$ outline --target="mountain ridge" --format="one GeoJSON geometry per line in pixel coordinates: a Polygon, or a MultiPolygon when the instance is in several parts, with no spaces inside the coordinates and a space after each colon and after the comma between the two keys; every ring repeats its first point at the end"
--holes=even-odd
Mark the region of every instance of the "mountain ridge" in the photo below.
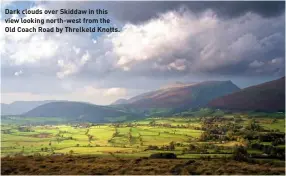
{"type": "Polygon", "coordinates": [[[33,109],[34,108],[43,104],[47,103],[61,101],[65,101],[63,100],[44,100],[40,101],[15,101],[9,104],[3,103],[1,103],[1,115],[19,115],[33,109]]]}
{"type": "Polygon", "coordinates": [[[217,98],[208,103],[208,107],[216,108],[234,110],[249,110],[270,111],[274,111],[285,110],[285,76],[278,79],[245,88],[237,92],[217,98]]]}
{"type": "Polygon", "coordinates": [[[138,95],[127,100],[124,104],[131,107],[150,108],[170,108],[186,106],[189,107],[194,107],[203,106],[207,104],[209,100],[224,95],[240,90],[241,89],[229,80],[227,81],[206,81],[197,83],[193,83],[180,86],[171,87],[158,89],[158,90],[148,92],[138,95]]]}
{"type": "Polygon", "coordinates": [[[57,117],[68,118],[72,120],[78,120],[83,121],[81,120],[92,122],[108,122],[109,117],[110,118],[117,118],[119,117],[134,118],[138,117],[134,114],[128,113],[121,110],[117,109],[107,106],[101,106],[83,102],[64,101],[60,102],[52,102],[45,104],[39,106],[31,110],[26,113],[22,114],[22,116],[31,117],[57,117]]]}

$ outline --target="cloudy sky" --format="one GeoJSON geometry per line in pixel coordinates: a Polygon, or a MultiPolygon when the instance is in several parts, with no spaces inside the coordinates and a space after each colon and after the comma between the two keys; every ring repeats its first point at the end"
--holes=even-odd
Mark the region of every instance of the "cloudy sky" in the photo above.
{"type": "MultiPolygon", "coordinates": [[[[14,26],[10,24],[4,24],[5,18],[67,18],[75,18],[71,15],[19,15],[5,15],[3,9],[62,9],[89,9],[106,8],[110,14],[104,16],[86,15],[80,17],[93,18],[104,17],[112,19],[112,26],[120,27],[121,33],[65,33],[61,34],[53,33],[0,33],[1,67],[1,99],[4,104],[19,100],[42,100],[49,99],[85,101],[97,104],[108,104],[119,98],[126,98],[179,81],[187,83],[210,80],[231,80],[241,88],[275,79],[285,75],[285,2],[83,2],[12,2],[2,5],[1,25],[8,26],[14,26]]],[[[22,27],[37,27],[41,24],[21,24],[22,27]]],[[[62,24],[44,24],[43,27],[60,26],[65,26],[62,24]]],[[[75,24],[75,28],[83,24],[75,24]]]]}

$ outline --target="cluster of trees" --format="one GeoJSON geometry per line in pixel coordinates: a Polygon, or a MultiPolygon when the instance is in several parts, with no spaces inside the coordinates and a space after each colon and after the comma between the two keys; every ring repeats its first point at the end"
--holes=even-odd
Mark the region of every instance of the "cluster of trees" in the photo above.
{"type": "Polygon", "coordinates": [[[127,122],[126,127],[136,127],[138,125],[135,123],[136,124],[128,123],[127,122]]]}
{"type": "Polygon", "coordinates": [[[110,125],[114,127],[116,128],[123,127],[123,124],[118,123],[114,123],[110,125]]]}
{"type": "Polygon", "coordinates": [[[163,159],[176,159],[177,158],[176,154],[172,153],[153,153],[155,154],[152,154],[148,157],[152,158],[163,159]]]}
{"type": "Polygon", "coordinates": [[[272,140],[272,145],[274,146],[281,145],[285,144],[285,138],[276,138],[276,140],[275,138],[273,142],[272,140]]]}
{"type": "Polygon", "coordinates": [[[218,141],[222,142],[223,141],[234,140],[238,140],[238,136],[237,133],[242,130],[243,127],[237,123],[233,121],[233,119],[221,117],[214,116],[216,117],[204,118],[202,120],[202,127],[201,127],[204,131],[200,137],[200,141],[218,141]]]}
{"type": "Polygon", "coordinates": [[[268,133],[260,134],[258,137],[259,141],[264,142],[272,142],[276,140],[278,140],[277,142],[281,141],[281,144],[284,144],[285,138],[285,134],[283,133],[278,133],[270,132],[272,133],[268,133]]]}
{"type": "Polygon", "coordinates": [[[268,154],[266,155],[273,158],[284,159],[285,157],[285,149],[283,148],[275,147],[271,145],[264,145],[260,143],[254,143],[249,146],[253,149],[264,151],[263,152],[264,154],[268,154]]]}
{"type": "Polygon", "coordinates": [[[138,140],[140,141],[140,145],[143,146],[143,139],[141,133],[139,133],[138,140]]]}
{"type": "Polygon", "coordinates": [[[149,145],[146,150],[159,150],[174,151],[175,149],[175,141],[174,143],[173,141],[168,144],[170,145],[164,145],[160,147],[155,145],[149,145]]]}
{"type": "Polygon", "coordinates": [[[11,132],[11,130],[10,129],[9,129],[2,130],[2,133],[5,134],[10,134],[11,132]]]}
{"type": "Polygon", "coordinates": [[[58,143],[59,143],[65,140],[73,140],[73,137],[71,136],[65,137],[64,134],[69,132],[65,131],[62,131],[60,130],[55,136],[58,143]]]}
{"type": "Polygon", "coordinates": [[[256,131],[245,130],[245,131],[240,132],[239,135],[240,135],[244,138],[248,140],[257,140],[261,142],[272,142],[272,145],[277,145],[286,143],[285,142],[285,133],[277,132],[266,132],[260,133],[256,131]]]}
{"type": "Polygon", "coordinates": [[[19,126],[17,129],[19,130],[17,131],[24,132],[34,132],[34,130],[30,127],[23,126],[19,126]]]}
{"type": "Polygon", "coordinates": [[[132,139],[132,128],[129,128],[129,131],[127,135],[129,142],[131,145],[132,139]]]}
{"type": "Polygon", "coordinates": [[[254,119],[250,121],[246,127],[247,130],[254,131],[263,131],[264,129],[259,125],[260,124],[256,122],[256,119],[255,121],[254,119]]]}
{"type": "Polygon", "coordinates": [[[45,148],[41,148],[41,152],[48,152],[51,151],[49,152],[54,153],[54,148],[53,147],[47,148],[49,147],[43,147],[45,148]]]}
{"type": "Polygon", "coordinates": [[[91,126],[97,126],[97,124],[85,123],[79,123],[81,124],[77,124],[72,127],[79,128],[89,128],[91,126]]]}
{"type": "MultiPolygon", "coordinates": [[[[285,153],[284,148],[274,147],[281,144],[285,144],[285,133],[277,132],[271,132],[266,130],[254,119],[250,120],[245,127],[236,122],[241,122],[241,117],[234,118],[234,121],[222,121],[226,118],[210,117],[212,118],[202,118],[202,128],[204,131],[200,137],[200,141],[231,141],[235,140],[241,142],[246,147],[240,146],[234,147],[233,159],[238,160],[242,160],[244,161],[249,159],[251,155],[247,154],[247,147],[253,149],[260,150],[264,153],[263,155],[259,154],[252,154],[252,157],[262,157],[281,158],[285,158],[285,153]],[[262,142],[271,142],[272,145],[263,145],[262,142]],[[258,142],[252,143],[253,140],[258,142]]],[[[193,146],[190,148],[185,149],[185,152],[190,152],[196,149],[197,146],[193,146]]]]}
{"type": "Polygon", "coordinates": [[[235,160],[240,161],[248,161],[250,156],[248,153],[246,148],[242,146],[239,146],[235,147],[235,148],[233,152],[232,158],[235,160]]]}
{"type": "MultiPolygon", "coordinates": [[[[200,141],[231,141],[235,140],[238,141],[247,142],[247,140],[253,140],[258,139],[261,141],[274,141],[273,138],[277,139],[278,135],[273,135],[269,136],[269,133],[265,133],[265,136],[259,132],[265,132],[264,128],[260,126],[258,122],[254,120],[252,120],[244,127],[235,121],[240,121],[241,117],[232,118],[234,119],[229,118],[217,117],[212,117],[210,118],[203,118],[202,121],[202,130],[205,130],[204,131],[200,138],[200,141]]],[[[282,142],[284,141],[278,140],[276,142],[277,144],[282,142]]],[[[279,138],[284,138],[284,133],[283,136],[279,136],[279,138]]]]}
{"type": "Polygon", "coordinates": [[[184,124],[180,124],[174,125],[167,123],[157,123],[155,122],[157,121],[153,120],[149,122],[149,126],[153,127],[155,126],[169,128],[186,128],[190,129],[201,130],[201,128],[196,126],[190,125],[189,123],[185,125],[184,124]]]}
{"type": "Polygon", "coordinates": [[[88,138],[89,144],[90,146],[90,144],[94,138],[94,136],[90,134],[89,133],[89,129],[87,129],[85,133],[85,134],[88,138]]]}
{"type": "Polygon", "coordinates": [[[112,138],[115,137],[117,137],[119,134],[119,132],[117,128],[115,128],[115,132],[113,133],[112,138]]]}
{"type": "Polygon", "coordinates": [[[89,143],[91,143],[92,139],[93,141],[94,136],[89,134],[88,135],[87,134],[89,143]]]}
{"type": "Polygon", "coordinates": [[[195,145],[193,144],[189,144],[188,147],[183,149],[182,154],[189,153],[198,153],[202,154],[215,153],[224,154],[228,154],[231,152],[223,152],[224,149],[231,149],[228,147],[219,146],[212,144],[199,144],[195,145]],[[210,152],[208,152],[208,150],[213,150],[210,152]]]}

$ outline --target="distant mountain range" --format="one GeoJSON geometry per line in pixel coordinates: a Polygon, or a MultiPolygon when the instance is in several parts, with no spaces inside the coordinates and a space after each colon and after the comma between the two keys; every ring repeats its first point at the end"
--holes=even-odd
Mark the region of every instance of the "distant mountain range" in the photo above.
{"type": "Polygon", "coordinates": [[[105,106],[100,106],[88,103],[64,101],[62,102],[53,102],[41,105],[21,115],[28,117],[59,117],[68,118],[72,121],[75,120],[80,121],[97,122],[108,122],[126,120],[131,119],[135,119],[138,117],[137,114],[133,114],[118,110],[118,109],[113,108],[105,106]]]}
{"type": "Polygon", "coordinates": [[[8,104],[1,103],[1,115],[19,115],[29,111],[43,104],[44,104],[52,102],[56,102],[58,100],[45,100],[43,101],[16,101],[12,103],[8,104]]]}
{"type": "Polygon", "coordinates": [[[1,104],[1,115],[18,115],[30,117],[62,117],[70,119],[72,121],[107,122],[130,120],[144,117],[145,115],[165,113],[170,115],[194,108],[207,107],[218,109],[252,111],[285,111],[285,77],[276,80],[242,89],[239,88],[230,81],[209,81],[197,83],[191,83],[187,84],[179,83],[156,90],[138,95],[127,100],[125,99],[119,99],[109,106],[101,106],[83,102],[61,101],[54,100],[38,101],[19,101],[8,104],[1,104]]]}
{"type": "Polygon", "coordinates": [[[223,96],[215,99],[211,101],[208,105],[209,107],[216,108],[232,110],[247,110],[252,111],[256,110],[263,111],[285,111],[285,77],[272,81],[257,85],[245,88],[241,90],[228,95],[223,96]]]}
{"type": "Polygon", "coordinates": [[[145,93],[134,97],[127,100],[123,99],[118,100],[112,104],[124,104],[127,106],[137,108],[172,108],[185,107],[192,108],[199,107],[207,105],[207,103],[215,98],[240,90],[241,89],[230,81],[208,81],[204,82],[187,84],[178,84],[174,86],[164,88],[154,91],[145,93]]]}

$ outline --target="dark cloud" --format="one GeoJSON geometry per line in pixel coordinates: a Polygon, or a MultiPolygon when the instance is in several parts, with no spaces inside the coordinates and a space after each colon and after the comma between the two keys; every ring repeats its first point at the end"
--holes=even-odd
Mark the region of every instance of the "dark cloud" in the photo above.
{"type": "Polygon", "coordinates": [[[193,2],[195,1],[185,2],[181,1],[177,2],[170,1],[164,2],[161,1],[153,2],[144,1],[146,2],[104,2],[100,3],[100,6],[105,7],[120,20],[125,21],[129,21],[134,23],[147,20],[154,17],[159,13],[163,13],[167,11],[177,9],[181,7],[185,7],[193,12],[197,13],[210,9],[214,10],[221,18],[230,18],[239,16],[247,12],[253,12],[258,14],[264,17],[273,17],[279,15],[285,11],[285,1],[278,1],[274,2],[268,1],[240,1],[204,2],[193,2]]]}

